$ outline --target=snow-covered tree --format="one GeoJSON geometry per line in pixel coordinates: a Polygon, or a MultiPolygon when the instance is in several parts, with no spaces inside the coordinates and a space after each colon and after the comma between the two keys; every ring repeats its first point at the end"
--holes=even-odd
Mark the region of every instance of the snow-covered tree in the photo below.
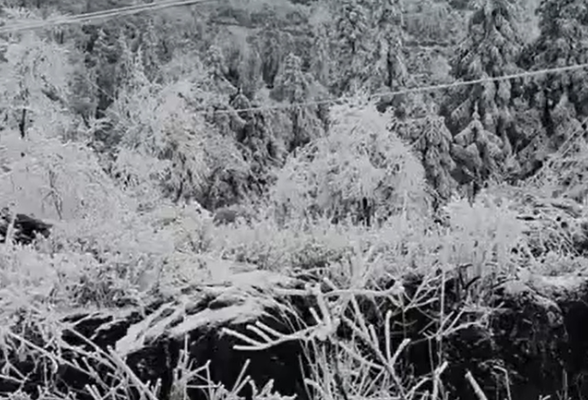
{"type": "MultiPolygon", "coordinates": [[[[537,10],[539,17],[540,35],[532,44],[528,46],[522,57],[522,65],[531,70],[539,70],[588,63],[588,4],[582,0],[543,0],[537,10]]],[[[588,80],[584,69],[574,71],[549,74],[535,77],[529,86],[533,95],[538,92],[543,92],[543,99],[549,109],[553,109],[559,102],[562,96],[567,96],[579,115],[588,115],[588,80]]],[[[537,104],[538,109],[544,104],[537,104]]]]}
{"type": "Polygon", "coordinates": [[[464,130],[454,137],[454,142],[451,149],[452,156],[459,166],[463,175],[469,176],[469,180],[475,181],[479,184],[492,177],[499,176],[503,171],[503,162],[506,158],[503,149],[504,145],[501,139],[491,132],[487,131],[482,123],[476,109],[473,115],[473,119],[464,130]]]}
{"type": "Polygon", "coordinates": [[[232,84],[227,78],[228,72],[228,67],[222,50],[218,45],[213,45],[208,48],[204,59],[204,63],[208,70],[210,81],[212,85],[211,89],[214,87],[219,94],[227,96],[232,95],[236,92],[236,88],[232,84]]]}
{"type": "Polygon", "coordinates": [[[274,82],[274,87],[271,93],[274,98],[279,101],[284,101],[292,103],[298,103],[306,101],[309,97],[310,92],[311,79],[302,70],[302,59],[291,52],[285,59],[281,68],[274,82]]]}
{"type": "Polygon", "coordinates": [[[371,40],[375,41],[376,45],[371,58],[373,59],[370,81],[372,82],[371,89],[377,89],[386,88],[393,90],[405,85],[408,74],[403,53],[404,47],[403,14],[404,10],[399,0],[378,0],[372,2],[368,5],[370,13],[369,22],[373,37],[371,40]]]}
{"type": "Polygon", "coordinates": [[[117,62],[119,55],[120,43],[113,34],[103,29],[99,29],[97,37],[94,41],[92,51],[88,58],[89,67],[95,72],[96,78],[95,84],[99,88],[98,95],[97,115],[102,116],[104,111],[112,102],[116,96],[118,84],[117,79],[117,62]]]}
{"type": "MultiPolygon", "coordinates": [[[[65,50],[54,43],[46,43],[33,32],[25,32],[19,41],[4,42],[0,39],[0,47],[6,48],[2,58],[6,61],[0,64],[0,115],[6,128],[18,129],[22,138],[26,138],[30,126],[36,121],[46,122],[59,116],[65,118],[62,109],[67,107],[67,100],[69,95],[71,66],[68,62],[65,50]]],[[[62,135],[66,134],[67,128],[63,127],[62,135]]],[[[54,125],[64,121],[55,120],[54,125]]]]}
{"type": "Polygon", "coordinates": [[[145,28],[141,33],[139,44],[139,48],[142,54],[142,59],[146,75],[151,80],[156,80],[159,76],[159,70],[161,65],[160,46],[160,40],[158,36],[157,29],[151,20],[150,20],[145,28]]]}
{"type": "Polygon", "coordinates": [[[338,82],[336,89],[339,92],[352,92],[362,87],[362,85],[370,76],[369,65],[366,61],[371,59],[374,43],[372,39],[369,24],[369,10],[364,6],[360,0],[343,0],[336,7],[334,24],[332,28],[336,32],[333,36],[333,41],[336,51],[336,55],[341,67],[338,75],[336,79],[338,82]]]}
{"type": "Polygon", "coordinates": [[[454,44],[462,39],[465,33],[463,27],[464,17],[446,1],[432,0],[414,0],[416,1],[407,2],[405,6],[407,15],[404,22],[407,39],[415,43],[421,43],[424,45],[441,45],[454,44]]]}
{"type": "MultiPolygon", "coordinates": [[[[452,62],[453,74],[457,79],[466,81],[498,77],[519,72],[516,62],[523,45],[518,29],[519,8],[517,2],[510,0],[477,0],[472,3],[475,10],[470,19],[467,34],[459,46],[452,62]]],[[[455,133],[460,132],[472,119],[476,107],[485,128],[500,137],[512,124],[511,104],[516,94],[516,86],[520,84],[515,80],[501,80],[499,81],[490,81],[473,85],[463,86],[454,90],[445,106],[444,114],[447,115],[450,129],[455,133]]]]}
{"type": "Polygon", "coordinates": [[[305,105],[299,106],[295,104],[316,100],[317,91],[319,86],[315,83],[310,75],[302,71],[301,58],[291,53],[285,59],[275,80],[274,87],[271,94],[275,100],[288,102],[295,105],[286,111],[292,124],[292,134],[287,145],[287,149],[292,150],[307,143],[322,133],[322,123],[318,116],[319,107],[305,105]]]}
{"type": "Polygon", "coordinates": [[[332,117],[333,123],[327,137],[318,138],[292,155],[278,175],[278,179],[271,191],[271,198],[278,211],[295,218],[306,218],[325,217],[337,222],[349,218],[365,222],[384,221],[392,214],[403,212],[420,214],[427,210],[428,198],[426,191],[425,172],[419,160],[401,140],[387,129],[386,118],[371,106],[363,109],[350,109],[347,105],[334,108],[332,117]]]}
{"type": "Polygon", "coordinates": [[[264,26],[255,38],[255,47],[261,59],[261,69],[263,80],[269,88],[273,85],[275,77],[278,73],[283,60],[289,53],[295,51],[295,47],[293,44],[294,39],[290,33],[271,26],[264,26]]]}
{"type": "Polygon", "coordinates": [[[443,117],[437,116],[424,102],[419,102],[411,111],[408,118],[393,118],[389,129],[409,144],[419,156],[425,169],[427,180],[438,195],[438,200],[442,202],[449,199],[456,184],[451,174],[456,167],[455,161],[451,158],[452,136],[445,124],[443,117]]]}

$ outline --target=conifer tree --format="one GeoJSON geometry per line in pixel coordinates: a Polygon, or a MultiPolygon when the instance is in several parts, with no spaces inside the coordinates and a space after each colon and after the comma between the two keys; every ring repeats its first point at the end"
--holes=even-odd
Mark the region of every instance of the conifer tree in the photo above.
{"type": "MultiPolygon", "coordinates": [[[[522,65],[532,70],[555,68],[569,65],[582,64],[588,62],[588,4],[583,0],[543,0],[538,9],[540,34],[536,41],[527,47],[522,57],[522,65]]],[[[536,104],[540,108],[546,106],[551,110],[559,103],[563,95],[568,96],[570,102],[580,115],[588,115],[588,81],[585,70],[578,70],[569,72],[550,74],[536,77],[530,87],[533,95],[541,91],[546,104],[536,104]]]]}
{"type": "Polygon", "coordinates": [[[451,7],[450,3],[445,1],[429,0],[416,0],[408,3],[406,7],[407,16],[404,23],[407,38],[414,43],[426,45],[445,46],[448,44],[454,45],[462,37],[463,21],[461,14],[451,7]]]}
{"type": "Polygon", "coordinates": [[[334,43],[337,50],[337,58],[341,66],[340,75],[337,80],[336,91],[342,93],[359,89],[369,76],[369,68],[365,60],[371,60],[373,42],[370,36],[369,24],[368,20],[369,16],[368,11],[364,5],[358,0],[342,0],[338,6],[336,12],[334,28],[336,33],[334,37],[334,43]]]}
{"type": "Polygon", "coordinates": [[[403,9],[399,0],[379,0],[372,1],[369,7],[370,13],[370,27],[375,45],[372,55],[373,62],[369,64],[373,66],[371,73],[372,89],[379,89],[383,87],[390,89],[394,89],[405,85],[408,75],[403,54],[404,39],[403,24],[403,9]]]}
{"type": "MultiPolygon", "coordinates": [[[[278,75],[276,76],[274,88],[271,93],[272,97],[279,101],[284,101],[293,104],[305,102],[311,99],[311,89],[315,85],[311,77],[302,71],[302,63],[301,58],[291,53],[285,59],[278,75]]],[[[320,133],[321,129],[321,123],[317,116],[317,112],[316,107],[301,106],[292,108],[289,113],[292,124],[293,135],[288,146],[290,150],[305,144],[320,133]]]]}
{"type": "Polygon", "coordinates": [[[321,23],[314,27],[313,32],[313,43],[311,51],[310,69],[315,79],[323,85],[327,87],[331,86],[333,82],[333,74],[335,67],[330,44],[331,39],[329,34],[330,30],[327,23],[321,23]]]}
{"type": "Polygon", "coordinates": [[[213,88],[214,88],[222,95],[234,95],[237,89],[230,83],[226,77],[228,73],[228,68],[221,48],[215,45],[211,45],[206,52],[204,63],[208,70],[209,78],[213,88]]]}
{"type": "MultiPolygon", "coordinates": [[[[466,128],[454,137],[451,153],[453,158],[461,168],[462,175],[468,176],[467,181],[474,181],[479,184],[496,175],[500,175],[503,171],[503,164],[502,163],[505,159],[505,153],[503,149],[504,144],[500,138],[485,129],[481,121],[476,109],[473,114],[473,118],[466,128]]],[[[463,181],[459,183],[467,183],[463,181]]]]}
{"type": "Polygon", "coordinates": [[[103,29],[99,29],[97,37],[93,44],[92,52],[90,56],[90,65],[96,72],[96,83],[99,88],[98,94],[97,117],[102,117],[104,112],[112,102],[116,95],[116,89],[118,86],[116,69],[116,65],[119,55],[119,44],[112,34],[103,29]]]}
{"type": "MultiPolygon", "coordinates": [[[[136,61],[136,58],[124,35],[118,37],[116,44],[117,46],[116,54],[117,60],[115,67],[115,76],[118,88],[123,88],[130,84],[133,79],[135,72],[135,68],[139,66],[136,61]]],[[[142,68],[142,59],[141,61],[141,70],[142,68]]]]}
{"type": "MultiPolygon", "coordinates": [[[[519,8],[514,0],[476,0],[471,4],[476,8],[470,20],[466,37],[458,47],[456,56],[452,61],[453,75],[459,80],[473,80],[503,76],[515,73],[519,70],[516,61],[523,44],[518,29],[518,17],[519,8]]],[[[443,113],[447,115],[450,129],[455,133],[460,132],[472,119],[473,110],[477,108],[484,127],[492,133],[502,136],[512,123],[511,107],[518,83],[514,80],[503,80],[465,86],[455,91],[445,105],[443,113]]]]}
{"type": "Polygon", "coordinates": [[[239,74],[239,85],[243,95],[244,95],[250,99],[254,99],[259,89],[264,88],[264,83],[262,77],[262,61],[260,56],[256,49],[252,48],[246,48],[243,54],[238,68],[239,74]]]}
{"type": "Polygon", "coordinates": [[[271,26],[266,26],[261,31],[256,38],[256,49],[262,61],[261,69],[264,82],[270,87],[272,87],[276,76],[278,74],[281,63],[287,54],[294,50],[292,34],[283,31],[271,26]]]}
{"type": "MultiPolygon", "coordinates": [[[[65,100],[69,95],[69,89],[71,68],[67,62],[62,49],[53,42],[46,43],[34,32],[26,32],[20,37],[20,41],[0,39],[3,60],[0,64],[0,116],[7,125],[19,130],[22,139],[26,138],[29,126],[36,120],[48,117],[55,118],[54,111],[66,105],[65,100]]],[[[13,13],[19,16],[20,10],[13,13]]],[[[58,124],[59,120],[55,120],[53,124],[58,124]]]]}
{"type": "MultiPolygon", "coordinates": [[[[588,115],[588,82],[585,70],[538,75],[527,80],[525,87],[525,98],[529,110],[526,114],[536,113],[534,124],[536,128],[532,130],[532,139],[523,151],[525,160],[522,170],[525,176],[529,176],[543,164],[548,155],[556,154],[564,143],[568,144],[582,129],[579,119],[588,115]]],[[[520,58],[520,66],[530,70],[541,70],[579,64],[588,62],[588,4],[582,0],[542,0],[536,11],[539,21],[539,36],[526,47],[520,58]]],[[[573,143],[565,152],[570,157],[576,157],[573,143]]],[[[577,172],[575,167],[568,165],[565,172],[570,176],[577,172]]],[[[530,126],[519,123],[516,130],[523,130],[523,126],[530,126]]],[[[561,176],[557,173],[553,176],[561,176]]]]}
{"type": "Polygon", "coordinates": [[[274,98],[279,101],[286,101],[292,103],[297,103],[305,101],[308,98],[310,85],[310,79],[302,70],[302,61],[299,57],[292,53],[290,53],[285,59],[282,67],[275,80],[273,89],[271,93],[274,98]]]}
{"type": "Polygon", "coordinates": [[[223,53],[221,48],[215,45],[213,45],[208,48],[205,58],[205,63],[209,69],[209,73],[213,79],[218,80],[224,79],[228,71],[223,53]]]}
{"type": "Polygon", "coordinates": [[[425,169],[427,180],[436,192],[439,201],[448,200],[457,184],[451,174],[456,167],[455,163],[450,154],[453,139],[444,122],[443,117],[438,116],[428,105],[418,100],[409,113],[409,118],[394,118],[389,129],[407,142],[412,144],[413,149],[417,152],[425,169]]]}
{"type": "Polygon", "coordinates": [[[142,59],[144,66],[146,75],[149,80],[154,80],[158,77],[161,64],[160,57],[160,49],[159,40],[156,29],[152,21],[149,21],[146,27],[141,34],[140,47],[142,54],[142,59]]]}

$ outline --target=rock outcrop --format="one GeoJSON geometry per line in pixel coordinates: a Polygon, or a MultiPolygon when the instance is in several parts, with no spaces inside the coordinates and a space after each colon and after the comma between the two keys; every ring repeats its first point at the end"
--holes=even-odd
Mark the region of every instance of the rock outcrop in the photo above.
{"type": "Polygon", "coordinates": [[[0,212],[0,243],[4,243],[10,226],[12,226],[12,238],[16,243],[28,244],[32,242],[37,235],[47,237],[50,233],[51,225],[40,220],[26,215],[18,213],[14,216],[9,212],[7,208],[3,208],[0,212]]]}
{"type": "MultiPolygon", "coordinates": [[[[305,352],[304,342],[293,340],[259,351],[241,351],[233,346],[246,343],[222,328],[259,339],[248,326],[261,323],[282,334],[298,331],[316,324],[308,308],[318,309],[316,297],[307,290],[310,282],[261,271],[250,271],[234,275],[224,282],[193,289],[177,299],[160,299],[145,307],[71,313],[60,318],[63,326],[59,337],[49,337],[22,317],[0,341],[0,394],[5,395],[20,390],[38,398],[40,385],[57,393],[75,393],[78,399],[93,399],[91,391],[122,390],[128,398],[141,398],[139,381],[157,384],[156,399],[169,399],[177,388],[179,367],[186,358],[190,363],[190,370],[200,372],[191,377],[187,393],[191,399],[206,399],[211,389],[205,381],[220,383],[228,390],[234,387],[248,359],[247,373],[259,389],[272,380],[275,392],[303,400],[310,398],[303,382],[315,355],[305,352]]],[[[551,278],[529,276],[506,281],[483,293],[484,298],[459,286],[455,277],[446,276],[443,291],[440,277],[406,276],[403,281],[389,284],[395,296],[374,297],[368,293],[358,294],[357,299],[365,322],[372,323],[384,349],[385,314],[392,310],[391,336],[393,347],[408,337],[411,341],[398,360],[404,374],[418,378],[430,376],[433,366],[448,362],[440,376],[441,388],[452,399],[472,400],[478,399],[466,374],[471,374],[489,399],[535,400],[541,396],[567,395],[570,400],[588,397],[588,386],[584,377],[588,371],[588,276],[575,276],[551,278]],[[443,311],[440,301],[442,294],[444,298],[443,311]]],[[[350,342],[353,335],[342,322],[331,344],[350,342]]],[[[342,314],[342,321],[354,319],[350,304],[342,314]]],[[[239,394],[251,398],[251,387],[246,384],[239,394]]],[[[361,355],[368,360],[373,356],[367,346],[361,355]]],[[[429,383],[419,390],[433,390],[429,383]]]]}

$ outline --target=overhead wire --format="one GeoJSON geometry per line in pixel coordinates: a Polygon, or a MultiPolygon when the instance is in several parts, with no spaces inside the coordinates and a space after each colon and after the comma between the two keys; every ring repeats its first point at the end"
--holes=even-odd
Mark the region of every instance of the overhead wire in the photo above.
{"type": "MultiPolygon", "coordinates": [[[[562,67],[548,68],[544,69],[494,77],[486,77],[472,80],[458,81],[451,83],[416,87],[376,93],[366,96],[367,100],[371,100],[387,96],[391,97],[395,96],[425,92],[430,92],[440,90],[485,83],[490,82],[495,82],[514,79],[544,75],[554,73],[570,72],[575,70],[588,69],[588,63],[584,63],[562,67]]],[[[249,112],[258,111],[287,109],[308,106],[315,106],[333,104],[345,101],[356,100],[358,96],[342,96],[336,98],[305,102],[283,104],[227,110],[219,110],[214,112],[217,113],[249,112]]]]}
{"type": "Polygon", "coordinates": [[[137,5],[121,7],[109,10],[85,13],[72,16],[63,16],[52,18],[37,22],[7,25],[0,28],[0,34],[14,33],[26,30],[45,28],[58,25],[73,24],[97,21],[107,18],[131,15],[147,11],[159,10],[174,7],[213,3],[218,3],[218,0],[168,0],[155,3],[137,5]]]}
{"type": "MultiPolygon", "coordinates": [[[[97,21],[110,18],[136,14],[147,11],[160,10],[173,7],[217,3],[219,0],[164,0],[159,2],[121,7],[114,9],[87,13],[71,16],[62,16],[37,22],[8,25],[0,27],[0,34],[12,33],[49,27],[58,25],[73,24],[97,21]]],[[[570,72],[588,68],[588,63],[544,69],[494,77],[488,76],[472,80],[458,81],[450,83],[416,87],[376,93],[367,96],[367,100],[378,98],[435,91],[479,84],[531,77],[549,74],[570,72]]],[[[358,96],[341,96],[343,97],[313,101],[284,104],[269,105],[227,110],[215,110],[213,114],[230,114],[238,112],[245,112],[266,111],[335,104],[350,100],[356,100],[358,96]]],[[[199,109],[195,114],[204,114],[209,112],[199,109]]],[[[569,141],[579,133],[575,132],[569,141]]],[[[411,14],[404,14],[404,16],[411,16],[411,14]]]]}
{"type": "MultiPolygon", "coordinates": [[[[117,16],[130,15],[142,12],[180,6],[213,3],[218,3],[219,0],[165,0],[160,2],[122,7],[104,11],[92,12],[66,17],[59,17],[29,24],[19,24],[0,27],[0,34],[64,24],[70,24],[93,21],[117,16]]],[[[569,72],[588,68],[588,63],[544,69],[494,77],[484,77],[477,79],[460,81],[444,84],[416,87],[376,93],[367,96],[368,100],[389,96],[394,96],[434,91],[485,83],[537,76],[553,73],[569,72]]],[[[304,102],[299,102],[261,106],[227,110],[215,110],[215,113],[226,114],[237,112],[269,111],[274,110],[289,109],[298,107],[328,105],[357,99],[357,96],[343,96],[335,98],[304,102]]],[[[198,114],[206,113],[206,111],[197,111],[198,114]]]]}
{"type": "MultiPolygon", "coordinates": [[[[45,28],[57,25],[72,24],[97,21],[101,20],[105,18],[136,14],[141,12],[181,6],[206,4],[219,2],[219,0],[164,0],[154,3],[142,4],[120,7],[108,10],[94,12],[90,12],[71,16],[62,16],[36,22],[16,24],[0,27],[0,34],[13,33],[26,30],[45,28]]],[[[423,13],[401,13],[401,17],[422,17],[423,13]]]]}

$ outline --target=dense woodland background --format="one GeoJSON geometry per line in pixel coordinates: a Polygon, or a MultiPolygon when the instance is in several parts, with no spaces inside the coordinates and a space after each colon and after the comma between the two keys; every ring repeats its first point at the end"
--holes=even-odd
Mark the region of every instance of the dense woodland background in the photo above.
{"type": "MultiPolygon", "coordinates": [[[[58,313],[97,308],[111,311],[126,305],[138,308],[162,298],[182,300],[182,290],[226,281],[243,269],[318,282],[322,279],[343,292],[331,305],[342,313],[346,290],[401,291],[395,280],[416,272],[438,312],[431,317],[437,343],[459,329],[447,323],[444,306],[446,276],[457,276],[469,286],[454,286],[459,317],[474,315],[488,333],[489,297],[500,281],[588,271],[588,144],[588,68],[562,71],[557,68],[588,63],[588,2],[580,0],[219,0],[82,23],[55,25],[17,31],[10,28],[57,17],[111,9],[140,2],[112,0],[2,0],[0,7],[0,280],[0,353],[61,361],[62,344],[29,349],[17,332],[34,332],[53,345],[65,330],[58,313]],[[50,235],[29,242],[23,240],[24,214],[52,224],[50,235]]],[[[360,398],[380,398],[401,389],[394,372],[378,385],[364,365],[346,355],[346,387],[360,398]]],[[[315,398],[339,398],[328,361],[314,365],[315,398]]],[[[531,334],[536,345],[556,337],[548,325],[545,336],[531,334]]],[[[128,371],[122,362],[117,367],[124,385],[128,371]]],[[[527,361],[538,368],[551,373],[549,365],[527,361]]],[[[335,331],[320,332],[321,341],[335,331]]],[[[437,366],[430,376],[438,384],[437,366]]],[[[439,365],[446,359],[439,349],[439,365]]]]}
{"type": "MultiPolygon", "coordinates": [[[[349,251],[357,253],[398,233],[398,258],[439,257],[437,244],[424,244],[422,234],[449,223],[453,228],[430,241],[471,240],[472,248],[456,250],[446,260],[478,258],[480,237],[472,239],[474,230],[490,242],[481,259],[486,261],[509,255],[509,263],[520,265],[523,252],[512,252],[524,230],[504,202],[473,202],[478,191],[514,202],[531,195],[583,203],[588,193],[585,119],[588,115],[588,73],[580,69],[396,95],[387,92],[588,63],[588,6],[584,0],[511,1],[507,0],[340,0],[221,0],[80,24],[64,25],[0,34],[0,144],[1,148],[0,205],[56,224],[52,236],[29,247],[6,248],[4,282],[17,281],[66,304],[111,304],[115,297],[160,288],[165,276],[175,282],[202,278],[190,268],[207,263],[201,257],[252,263],[261,268],[285,269],[327,264],[349,251]],[[24,264],[36,273],[27,284],[20,275],[24,264]],[[84,284],[74,290],[64,277],[84,284]],[[224,226],[237,216],[247,217],[237,224],[224,226]]],[[[1,8],[0,23],[7,27],[58,16],[105,10],[132,4],[128,1],[6,0],[1,8]]],[[[551,238],[534,247],[530,257],[541,265],[544,256],[578,257],[578,251],[566,253],[571,240],[551,238]]]]}

